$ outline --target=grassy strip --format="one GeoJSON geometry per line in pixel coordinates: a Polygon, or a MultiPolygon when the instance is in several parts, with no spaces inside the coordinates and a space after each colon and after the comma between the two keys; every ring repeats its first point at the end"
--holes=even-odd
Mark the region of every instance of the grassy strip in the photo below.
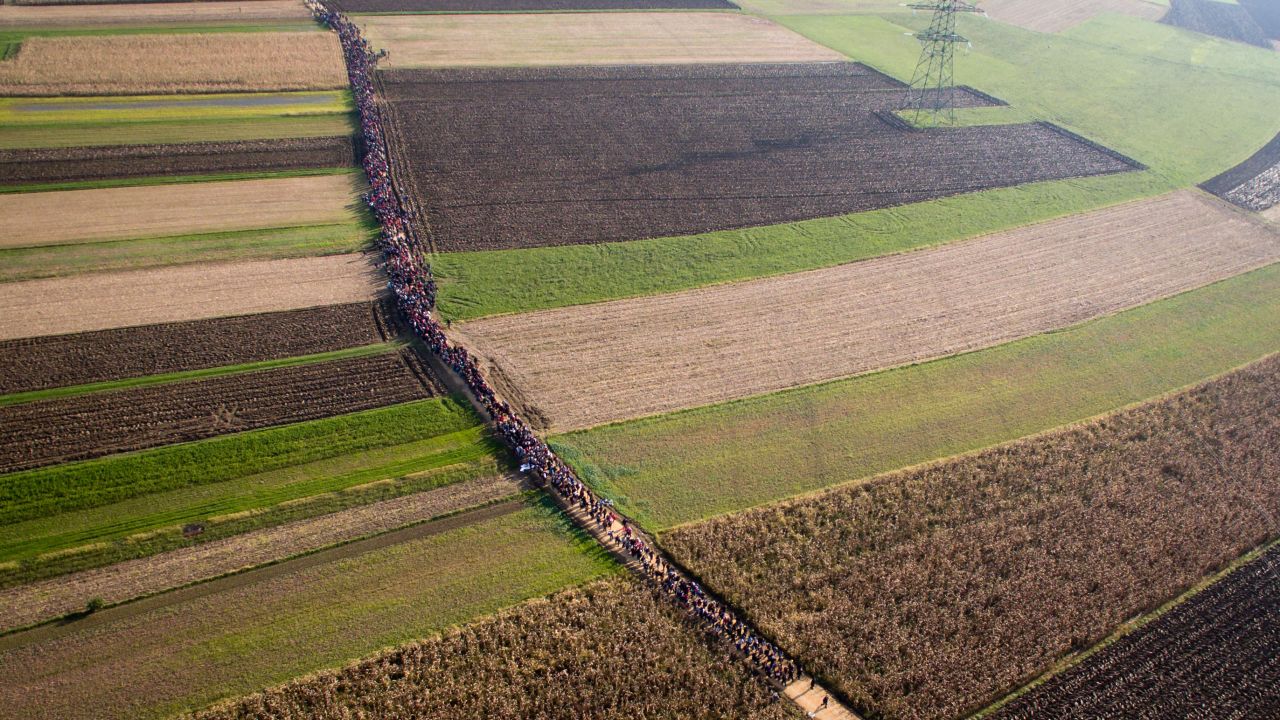
{"type": "Polygon", "coordinates": [[[232,435],[0,476],[0,525],[109,504],[157,492],[216,483],[301,464],[405,443],[474,427],[480,422],[470,407],[453,398],[436,398],[309,422],[232,435]]]}
{"type": "Polygon", "coordinates": [[[382,354],[396,350],[399,346],[391,342],[300,356],[233,365],[106,381],[94,383],[37,390],[0,396],[0,407],[36,401],[98,392],[201,379],[264,370],[305,365],[321,362],[382,354]]]}
{"type": "Polygon", "coordinates": [[[82,715],[88,706],[97,718],[167,716],[226,697],[246,693],[420,637],[424,637],[528,599],[618,571],[616,565],[588,539],[572,531],[556,513],[544,507],[532,507],[513,514],[295,572],[267,578],[105,624],[92,631],[10,649],[0,661],[4,675],[26,686],[21,698],[5,696],[13,713],[58,717],[82,715]],[[136,685],[143,690],[120,694],[118,687],[136,685]],[[70,695],[56,688],[74,679],[70,695]]]}
{"type": "Polygon", "coordinates": [[[351,113],[340,113],[287,116],[270,116],[246,119],[164,120],[136,122],[50,123],[39,125],[22,126],[0,123],[0,149],[13,149],[107,145],[154,144],[227,141],[328,136],[350,134],[353,130],[351,113]]]}
{"type": "Polygon", "coordinates": [[[316,256],[354,252],[365,249],[376,231],[366,222],[208,233],[168,237],[0,250],[0,282],[63,276],[87,272],[138,269],[201,262],[228,261],[316,256]]]}
{"type": "Polygon", "coordinates": [[[133,123],[281,118],[302,115],[330,115],[350,113],[354,108],[350,90],[320,91],[119,96],[73,97],[20,97],[0,98],[0,125],[7,128],[29,126],[57,126],[77,124],[133,123]],[[272,104],[260,104],[265,99],[288,101],[272,104]]]}
{"type": "Polygon", "coordinates": [[[338,167],[236,172],[207,174],[151,176],[128,178],[115,178],[20,185],[0,185],[0,194],[112,188],[118,187],[145,186],[242,180],[272,179],[344,174],[353,173],[352,167],[338,167]]]}
{"type": "Polygon", "coordinates": [[[1195,383],[1280,349],[1280,265],[1275,265],[1207,287],[1068,329],[964,355],[805,388],[559,436],[553,444],[595,485],[650,528],[661,529],[939,458],[959,454],[1076,421],[1195,383]]]}

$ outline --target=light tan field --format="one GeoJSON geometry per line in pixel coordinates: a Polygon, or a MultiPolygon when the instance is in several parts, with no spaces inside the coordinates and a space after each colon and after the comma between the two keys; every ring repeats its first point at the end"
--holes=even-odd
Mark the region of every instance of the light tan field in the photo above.
{"type": "Polygon", "coordinates": [[[562,13],[371,16],[359,17],[374,46],[390,50],[390,56],[379,65],[394,68],[423,67],[623,64],[640,63],[696,63],[838,61],[845,57],[767,20],[734,13],[608,12],[604,13],[562,13]]]}
{"type": "Polygon", "coordinates": [[[1205,194],[1187,191],[935,248],[821,270],[671,294],[487,319],[456,326],[461,340],[494,368],[498,381],[542,423],[559,431],[723,401],[969,351],[1066,326],[1191,289],[1280,259],[1280,233],[1205,194]]]}
{"type": "Polygon", "coordinates": [[[323,176],[44,192],[0,194],[0,248],[31,247],[193,234],[197,233],[352,222],[359,218],[357,195],[362,190],[354,173],[323,176]]]}
{"type": "Polygon", "coordinates": [[[24,39],[16,56],[0,64],[0,95],[95,95],[164,93],[313,90],[345,88],[348,84],[338,41],[332,32],[225,32],[221,33],[34,37],[24,39]]]}
{"type": "Polygon", "coordinates": [[[369,300],[385,282],[365,255],[351,254],[306,258],[180,266],[126,272],[94,273],[68,278],[55,278],[0,284],[0,339],[10,339],[304,308],[369,300]]]}
{"type": "Polygon", "coordinates": [[[122,25],[137,26],[174,23],[190,23],[194,24],[231,21],[306,20],[311,17],[300,0],[251,0],[245,1],[159,3],[122,5],[36,6],[0,6],[0,27],[62,27],[96,25],[122,25]]]}
{"type": "Polygon", "coordinates": [[[1273,222],[1280,223],[1280,205],[1277,205],[1261,213],[1263,217],[1273,222]]]}
{"type": "Polygon", "coordinates": [[[1154,21],[1159,20],[1169,8],[1147,0],[1071,0],[1067,2],[1060,0],[985,0],[980,5],[992,19],[1043,33],[1056,33],[1087,21],[1102,13],[1117,13],[1154,21]]]}
{"type": "Polygon", "coordinates": [[[24,627],[43,620],[82,610],[87,598],[100,597],[112,604],[301,554],[422,521],[507,497],[519,492],[519,481],[509,477],[494,477],[475,480],[214,541],[145,558],[136,559],[0,591],[0,630],[24,627]]]}

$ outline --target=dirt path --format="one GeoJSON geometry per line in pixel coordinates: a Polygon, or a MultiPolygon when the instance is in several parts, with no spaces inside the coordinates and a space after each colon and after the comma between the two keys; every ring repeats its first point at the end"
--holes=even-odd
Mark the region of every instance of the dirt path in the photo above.
{"type": "Polygon", "coordinates": [[[513,513],[528,506],[523,500],[511,500],[354,542],[264,567],[232,575],[103,610],[84,618],[56,623],[0,637],[0,653],[19,647],[48,641],[67,635],[105,625],[161,608],[207,596],[355,556],[371,551],[427,537],[513,513]]]}
{"type": "Polygon", "coordinates": [[[479,320],[457,326],[459,339],[517,388],[552,429],[561,431],[780,390],[973,350],[1064,327],[1191,289],[1280,260],[1280,236],[1268,225],[1202,192],[1187,191],[940,247],[825,269],[664,295],[479,320]]]}

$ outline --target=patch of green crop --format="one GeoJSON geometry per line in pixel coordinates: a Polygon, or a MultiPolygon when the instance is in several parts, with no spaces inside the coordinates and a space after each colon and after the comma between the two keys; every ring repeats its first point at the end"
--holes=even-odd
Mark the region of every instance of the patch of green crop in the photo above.
{"type": "Polygon", "coordinates": [[[351,113],[343,112],[326,114],[216,119],[166,119],[150,121],[46,122],[42,124],[17,125],[0,122],[0,149],[11,149],[108,145],[185,143],[291,138],[325,137],[351,134],[354,130],[351,113]]]}

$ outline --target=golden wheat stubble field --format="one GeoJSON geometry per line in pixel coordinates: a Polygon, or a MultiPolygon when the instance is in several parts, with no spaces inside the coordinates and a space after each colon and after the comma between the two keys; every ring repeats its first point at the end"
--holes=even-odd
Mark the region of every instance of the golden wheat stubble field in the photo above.
{"type": "Polygon", "coordinates": [[[177,93],[323,90],[344,88],[348,85],[341,53],[335,34],[320,32],[253,32],[227,33],[116,35],[24,38],[17,55],[0,65],[0,94],[10,96],[105,95],[177,93]]]}
{"type": "Polygon", "coordinates": [[[249,0],[243,2],[239,1],[88,5],[0,6],[0,27],[77,27],[107,25],[127,25],[132,26],[175,23],[235,22],[248,22],[278,20],[309,20],[310,15],[303,4],[294,0],[249,0]]]}
{"type": "Polygon", "coordinates": [[[506,387],[518,389],[518,400],[547,427],[560,431],[728,400],[968,351],[1059,328],[1182,292],[1280,259],[1280,235],[1273,228],[1200,192],[1177,193],[932,249],[815,271],[678,293],[480,320],[457,326],[459,334],[506,387]]]}

